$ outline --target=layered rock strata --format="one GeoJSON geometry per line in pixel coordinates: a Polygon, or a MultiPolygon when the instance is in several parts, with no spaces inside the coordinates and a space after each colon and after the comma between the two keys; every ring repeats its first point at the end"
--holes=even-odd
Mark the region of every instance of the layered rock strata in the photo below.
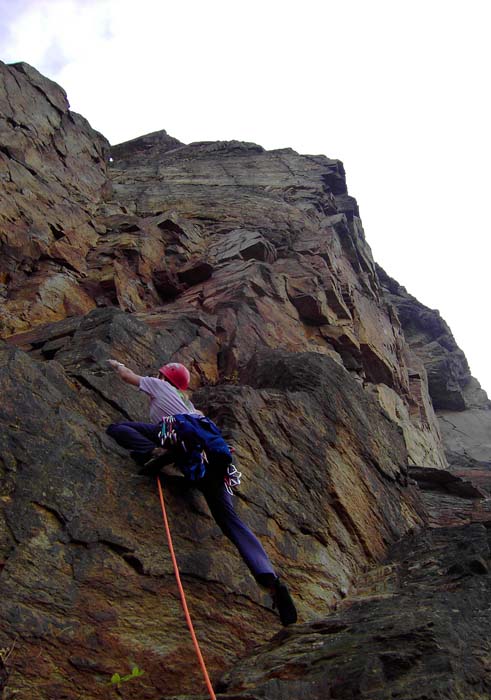
{"type": "Polygon", "coordinates": [[[457,345],[450,329],[438,312],[423,305],[382,270],[378,268],[387,301],[396,308],[404,333],[412,354],[412,363],[420,371],[422,365],[427,374],[429,394],[437,415],[446,454],[452,473],[470,478],[485,489],[489,487],[489,472],[491,468],[491,402],[477,380],[471,374],[465,355],[457,345]]]}
{"type": "Polygon", "coordinates": [[[80,283],[87,270],[87,255],[98,239],[94,215],[107,186],[106,169],[107,141],[93,130],[85,119],[69,110],[67,98],[62,89],[26,64],[7,66],[0,61],[0,282],[3,301],[0,311],[0,326],[4,335],[71,315],[85,313],[95,306],[94,301],[84,290],[80,283]]]}
{"type": "MultiPolygon", "coordinates": [[[[120,356],[129,366],[156,367],[162,355],[172,356],[182,343],[190,343],[196,329],[177,323],[173,334],[156,331],[119,310],[107,309],[49,326],[35,336],[40,347],[27,353],[6,342],[1,346],[2,420],[2,584],[0,642],[6,648],[9,640],[22,639],[6,686],[23,698],[81,697],[105,697],[104,680],[130,658],[147,672],[141,686],[150,697],[192,690],[200,675],[189,669],[191,649],[182,622],[153,481],[137,476],[129,457],[104,434],[104,426],[119,419],[145,419],[146,406],[139,392],[120,385],[105,363],[108,356],[120,356]],[[37,359],[45,351],[52,360],[37,359]]],[[[361,570],[384,557],[387,545],[422,523],[423,509],[407,480],[405,443],[399,430],[345,370],[328,355],[269,351],[257,355],[245,368],[239,383],[204,387],[195,393],[195,402],[219,422],[236,450],[241,470],[246,474],[236,507],[261,538],[277,567],[288,576],[302,619],[320,618],[348,591],[361,570]]],[[[182,491],[180,479],[166,483],[169,512],[185,585],[212,673],[217,673],[264,638],[266,624],[273,631],[277,624],[267,602],[230,545],[224,543],[198,492],[182,491]]]]}
{"type": "Polygon", "coordinates": [[[395,547],[387,564],[370,572],[360,584],[356,595],[328,619],[300,626],[278,635],[225,676],[219,686],[223,700],[255,699],[282,700],[286,698],[384,700],[398,697],[402,700],[459,700],[463,698],[483,700],[491,694],[489,671],[489,606],[486,602],[491,594],[489,531],[482,525],[476,524],[455,528],[442,528],[406,538],[395,547]]]}
{"type": "MultiPolygon", "coordinates": [[[[244,661],[235,675],[220,676],[279,628],[269,603],[210,517],[199,491],[186,489],[180,476],[165,479],[166,497],[185,586],[213,679],[229,697],[289,697],[306,692],[314,697],[391,697],[392,688],[408,699],[425,674],[442,669],[431,698],[444,687],[469,689],[472,681],[453,681],[448,619],[429,637],[415,622],[430,609],[438,619],[443,592],[450,589],[455,610],[468,606],[468,625],[481,614],[487,592],[488,452],[481,438],[489,413],[487,400],[467,378],[465,360],[438,318],[417,306],[375,265],[340,161],[237,142],[183,144],[162,131],[112,147],[69,107],[64,92],[28,65],[0,66],[0,278],[2,289],[0,359],[1,402],[0,407],[0,685],[5,699],[107,697],[109,677],[137,663],[146,673],[138,681],[138,697],[152,700],[198,690],[201,680],[181,616],[169,556],[165,548],[155,482],[139,476],[128,455],[104,434],[109,422],[147,419],[144,397],[108,372],[107,357],[115,357],[142,374],[153,374],[165,359],[185,362],[192,371],[193,400],[223,427],[245,476],[235,503],[291,586],[304,626],[277,637],[264,651],[264,661],[244,661]],[[391,604],[399,615],[384,608],[369,590],[388,571],[391,604]],[[412,619],[406,651],[394,655],[390,630],[412,619]],[[321,640],[333,633],[339,642],[333,667],[321,640]],[[461,571],[449,572],[459,549],[470,553],[461,571]],[[377,617],[387,621],[384,639],[374,639],[377,617]],[[420,580],[406,561],[414,559],[429,576],[420,580]],[[438,550],[436,563],[428,565],[428,545],[438,550]],[[418,589],[434,601],[426,607],[418,602],[418,589]],[[325,621],[337,605],[343,621],[325,621]],[[341,670],[345,681],[333,687],[329,679],[341,670]],[[311,644],[323,649],[320,657],[309,657],[311,644]],[[427,526],[449,528],[439,534],[424,531],[427,526]],[[421,650],[432,652],[422,663],[421,650]]],[[[470,638],[470,652],[459,655],[460,670],[484,663],[486,643],[470,638]]],[[[472,670],[475,687],[487,693],[486,681],[472,670]]]]}
{"type": "Polygon", "coordinates": [[[1,208],[2,224],[3,325],[5,337],[44,323],[83,313],[97,306],[115,305],[124,310],[139,313],[151,325],[170,328],[176,317],[193,315],[210,335],[186,350],[206,382],[233,375],[260,346],[328,353],[349,370],[359,381],[372,386],[374,394],[405,433],[411,464],[446,465],[422,373],[409,376],[405,362],[406,346],[396,317],[384,301],[371,253],[365,239],[355,200],[348,196],[342,163],[320,156],[300,156],[290,149],[268,152],[256,145],[231,142],[184,145],[161,131],[112,148],[79,117],[70,112],[63,91],[25,64],[2,66],[3,92],[2,153],[6,181],[1,208]],[[31,182],[31,199],[26,198],[27,181],[31,182]]]}

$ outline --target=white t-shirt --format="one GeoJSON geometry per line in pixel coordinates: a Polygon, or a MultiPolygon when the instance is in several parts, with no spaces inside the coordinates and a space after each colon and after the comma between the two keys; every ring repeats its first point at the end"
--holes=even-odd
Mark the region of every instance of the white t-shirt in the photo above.
{"type": "Polygon", "coordinates": [[[162,418],[178,414],[193,414],[202,415],[202,413],[196,409],[190,401],[168,382],[154,377],[141,377],[139,385],[139,389],[148,395],[150,399],[150,405],[149,410],[150,416],[150,420],[155,423],[159,423],[162,418]]]}

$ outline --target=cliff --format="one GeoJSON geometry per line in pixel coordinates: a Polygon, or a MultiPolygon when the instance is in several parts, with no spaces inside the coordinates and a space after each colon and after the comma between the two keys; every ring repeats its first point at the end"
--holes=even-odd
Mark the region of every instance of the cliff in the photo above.
{"type": "Polygon", "coordinates": [[[155,700],[176,694],[202,695],[202,683],[182,619],[153,480],[138,475],[131,458],[104,433],[109,422],[146,419],[146,400],[106,368],[109,356],[146,375],[170,359],[186,363],[192,371],[193,401],[222,427],[245,477],[236,498],[237,508],[288,581],[299,608],[301,625],[273,637],[280,627],[268,601],[214,523],[199,492],[182,488],[180,477],[164,479],[170,519],[189,603],[210,671],[225,697],[391,697],[393,687],[405,698],[437,667],[442,678],[426,696],[436,698],[446,682],[450,699],[463,689],[488,693],[484,673],[465,674],[469,664],[482,669],[489,639],[484,617],[460,651],[461,667],[452,660],[451,618],[431,632],[421,632],[422,595],[428,622],[442,618],[442,591],[453,590],[454,608],[468,611],[460,636],[484,613],[488,582],[488,476],[491,448],[480,436],[488,431],[489,401],[469,374],[464,358],[438,314],[425,309],[375,265],[341,161],[238,142],[182,144],[162,131],[113,147],[69,108],[64,91],[26,64],[0,65],[0,279],[2,283],[1,402],[0,601],[0,681],[5,699],[108,697],[107,679],[137,663],[146,673],[116,692],[155,700]],[[460,569],[447,574],[463,549],[469,552],[460,569]],[[404,637],[408,615],[415,630],[404,637]],[[427,566],[433,546],[441,553],[427,566]],[[373,644],[379,619],[386,621],[373,644]]]}

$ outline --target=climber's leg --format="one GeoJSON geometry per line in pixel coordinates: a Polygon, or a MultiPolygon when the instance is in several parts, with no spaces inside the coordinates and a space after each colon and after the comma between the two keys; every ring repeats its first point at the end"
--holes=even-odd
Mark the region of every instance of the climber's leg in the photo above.
{"type": "Polygon", "coordinates": [[[155,447],[160,446],[159,436],[160,424],[153,424],[134,422],[121,422],[123,423],[111,424],[107,429],[107,434],[111,437],[121,446],[131,451],[131,455],[138,464],[143,464],[150,458],[155,447]]]}
{"type": "Polygon", "coordinates": [[[276,577],[274,569],[260,541],[242,521],[236,512],[233,503],[232,496],[227,492],[222,478],[206,476],[198,485],[205,497],[213,517],[222,531],[236,547],[254,577],[263,585],[269,584],[260,580],[262,576],[276,577]]]}
{"type": "Polygon", "coordinates": [[[244,561],[259,584],[268,589],[273,601],[273,607],[277,609],[280,617],[281,623],[285,626],[295,623],[297,619],[297,612],[287,586],[277,575],[263,547],[258,539],[242,521],[236,513],[231,496],[225,488],[224,484],[205,477],[199,487],[205,497],[213,517],[223,532],[237,548],[244,561]]]}

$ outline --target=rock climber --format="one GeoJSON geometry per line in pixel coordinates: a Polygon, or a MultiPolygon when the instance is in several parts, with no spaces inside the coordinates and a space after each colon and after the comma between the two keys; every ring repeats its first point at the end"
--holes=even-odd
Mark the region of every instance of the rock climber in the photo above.
{"type": "Polygon", "coordinates": [[[239,517],[234,508],[227,475],[234,473],[230,451],[216,425],[194,407],[186,393],[190,380],[189,370],[181,363],[167,363],[159,369],[157,377],[139,376],[120,362],[110,358],[108,363],[123,381],[137,388],[149,397],[150,423],[125,422],[109,425],[107,432],[118,444],[129,450],[132,457],[143,469],[141,473],[158,473],[164,464],[174,462],[184,473],[190,486],[195,486],[203,493],[213,517],[222,531],[236,547],[258,584],[269,591],[275,608],[284,627],[297,621],[297,612],[287,586],[276,573],[260,541],[239,517]],[[197,435],[199,439],[197,452],[193,441],[197,435]],[[203,453],[202,447],[203,443],[207,446],[203,453]]]}

